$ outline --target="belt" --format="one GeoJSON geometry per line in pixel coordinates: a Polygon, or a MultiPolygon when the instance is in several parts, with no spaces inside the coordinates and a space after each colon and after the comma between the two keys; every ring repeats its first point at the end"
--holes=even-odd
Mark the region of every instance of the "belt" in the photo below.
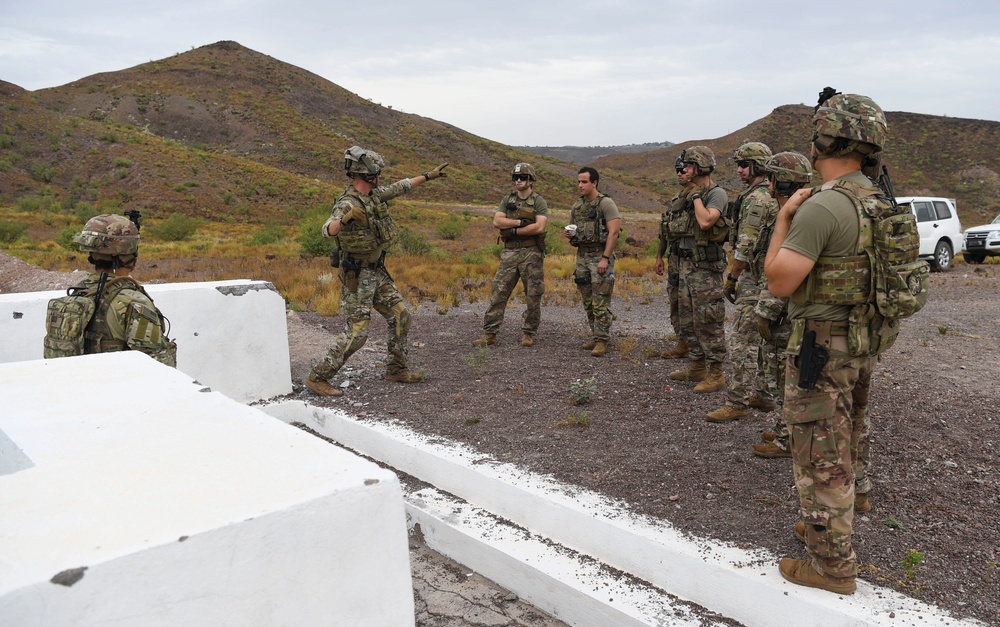
{"type": "Polygon", "coordinates": [[[599,250],[603,251],[605,247],[605,244],[597,243],[583,243],[578,245],[578,250],[586,252],[594,252],[599,250]]]}
{"type": "Polygon", "coordinates": [[[504,242],[504,248],[509,249],[518,249],[532,247],[537,247],[537,242],[533,237],[532,239],[518,240],[509,240],[504,242]]]}
{"type": "Polygon", "coordinates": [[[676,253],[679,258],[692,258],[694,253],[693,249],[689,249],[677,248],[676,253]]]}
{"type": "Polygon", "coordinates": [[[381,258],[375,261],[360,260],[349,257],[345,259],[352,264],[355,264],[362,269],[375,269],[383,266],[383,259],[381,258]]]}
{"type": "Polygon", "coordinates": [[[814,331],[819,336],[827,335],[828,336],[844,336],[848,335],[849,323],[846,321],[825,321],[807,320],[805,324],[805,329],[814,331]]]}

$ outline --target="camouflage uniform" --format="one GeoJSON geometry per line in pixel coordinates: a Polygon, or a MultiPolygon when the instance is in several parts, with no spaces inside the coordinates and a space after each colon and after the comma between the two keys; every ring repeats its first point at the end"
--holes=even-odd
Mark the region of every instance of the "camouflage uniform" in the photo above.
{"type": "MultiPolygon", "coordinates": [[[[718,244],[704,244],[690,233],[700,228],[696,223],[692,204],[687,194],[681,194],[670,205],[671,241],[676,243],[671,253],[677,256],[679,280],[678,314],[681,334],[689,349],[689,356],[692,361],[704,360],[710,364],[720,364],[726,359],[724,298],[722,291],[722,276],[726,265],[724,252],[718,244]],[[687,223],[687,227],[681,229],[676,226],[680,222],[687,223]]],[[[707,208],[719,210],[724,216],[728,199],[722,187],[715,186],[703,193],[703,202],[707,208]]]]}
{"type": "MultiPolygon", "coordinates": [[[[523,283],[526,307],[522,317],[522,333],[532,336],[536,335],[540,322],[541,300],[545,290],[544,275],[544,234],[536,236],[521,236],[506,232],[501,231],[501,237],[504,241],[504,249],[501,253],[500,264],[493,280],[489,307],[484,317],[484,331],[488,334],[496,334],[502,323],[509,298],[519,280],[523,283]]],[[[510,192],[501,202],[497,210],[512,219],[527,219],[533,222],[536,216],[549,216],[547,204],[543,197],[533,191],[527,199],[521,199],[516,192],[510,192]]]]}
{"type": "Polygon", "coordinates": [[[349,357],[367,342],[372,308],[386,319],[388,330],[386,374],[396,374],[406,370],[408,346],[407,336],[411,321],[411,315],[384,264],[385,253],[395,235],[395,225],[388,211],[388,201],[410,190],[411,186],[409,179],[403,179],[390,185],[374,188],[368,196],[349,186],[334,206],[330,218],[321,229],[326,235],[328,224],[339,219],[354,208],[361,208],[366,216],[364,220],[355,219],[343,227],[338,237],[341,252],[340,275],[342,286],[341,308],[346,318],[344,330],[336,337],[325,358],[312,368],[308,378],[313,381],[327,381],[337,373],[349,357]]]}
{"type": "Polygon", "coordinates": [[[606,274],[598,273],[598,265],[602,258],[607,240],[607,222],[621,217],[617,206],[609,196],[599,194],[591,201],[578,200],[571,209],[571,222],[578,225],[577,233],[570,241],[577,249],[574,279],[581,296],[594,340],[607,342],[610,338],[610,330],[614,315],[609,307],[615,280],[614,272],[615,254],[609,259],[606,274]]]}
{"type": "MultiPolygon", "coordinates": [[[[806,545],[816,569],[833,577],[853,577],[857,574],[856,559],[851,543],[856,482],[868,488],[867,478],[855,476],[867,463],[867,408],[871,374],[877,358],[865,355],[856,358],[850,354],[846,337],[851,306],[813,303],[807,291],[811,275],[789,300],[789,315],[793,323],[792,338],[788,346],[783,416],[789,427],[795,482],[800,495],[800,516],[806,524],[806,545]],[[814,389],[802,389],[797,384],[799,377],[798,355],[801,347],[801,331],[817,324],[830,327],[826,333],[817,330],[817,343],[827,345],[830,357],[814,389]]],[[[796,212],[783,246],[812,260],[854,256],[860,235],[857,213],[851,200],[839,191],[825,190],[813,194],[796,212]]],[[[859,171],[840,178],[871,190],[872,183],[859,171]]]]}
{"type": "Polygon", "coordinates": [[[775,395],[768,388],[760,373],[759,364],[761,337],[757,327],[757,317],[754,310],[758,300],[763,273],[763,264],[766,248],[759,255],[757,246],[764,221],[770,216],[772,223],[777,211],[777,203],[770,195],[765,182],[760,182],[744,190],[737,198],[734,205],[739,208],[738,231],[735,237],[735,257],[748,263],[745,271],[740,274],[735,305],[736,313],[730,338],[730,357],[732,364],[732,377],[729,382],[727,404],[745,410],[750,397],[755,394],[765,401],[773,401],[775,395]]]}

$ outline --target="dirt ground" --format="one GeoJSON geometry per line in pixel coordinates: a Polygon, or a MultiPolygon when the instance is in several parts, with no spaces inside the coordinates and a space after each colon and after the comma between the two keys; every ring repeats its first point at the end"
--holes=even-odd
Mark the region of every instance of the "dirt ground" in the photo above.
{"type": "MultiPolygon", "coordinates": [[[[606,358],[594,358],[578,347],[586,339],[583,307],[545,306],[535,347],[519,346],[521,303],[517,290],[495,348],[477,349],[470,342],[480,335],[485,303],[464,304],[442,315],[432,303],[417,307],[409,339],[411,366],[426,373],[425,382],[407,385],[383,382],[386,328],[376,314],[368,343],[333,380],[347,389],[342,399],[318,399],[300,387],[312,360],[321,359],[344,319],[289,311],[288,324],[295,397],[405,424],[416,431],[457,441],[497,458],[628,503],[635,513],[663,519],[682,531],[801,558],[805,552],[792,533],[798,507],[789,459],[766,460],[753,457],[749,446],[774,424],[775,415],[756,412],[737,422],[713,425],[702,418],[724,402],[723,393],[695,394],[689,384],[671,382],[666,376],[680,362],[658,358],[671,332],[665,303],[614,302],[613,343],[606,358]],[[596,379],[596,391],[588,404],[573,404],[572,382],[596,379]]],[[[947,609],[955,615],[1000,624],[1000,468],[997,463],[1000,425],[996,410],[1000,400],[1000,265],[971,266],[960,262],[949,273],[932,275],[929,305],[905,323],[900,339],[877,367],[872,390],[872,511],[856,519],[854,540],[862,578],[947,609]]],[[[0,292],[52,289],[71,284],[70,275],[42,271],[0,254],[0,292]]]]}

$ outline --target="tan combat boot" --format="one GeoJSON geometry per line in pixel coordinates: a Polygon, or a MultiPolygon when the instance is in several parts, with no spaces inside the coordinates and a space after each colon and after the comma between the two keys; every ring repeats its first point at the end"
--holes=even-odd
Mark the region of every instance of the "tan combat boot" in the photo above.
{"type": "Polygon", "coordinates": [[[773,442],[776,437],[776,433],[773,431],[766,431],[761,433],[761,437],[764,442],[773,442]]]}
{"type": "Polygon", "coordinates": [[[868,493],[861,494],[856,492],[854,503],[854,513],[865,513],[871,511],[871,506],[868,493]]]}
{"type": "Polygon", "coordinates": [[[709,422],[726,422],[736,420],[750,413],[746,410],[727,404],[720,408],[706,415],[705,420],[709,422]]]}
{"type": "Polygon", "coordinates": [[[597,357],[602,357],[606,354],[607,348],[607,341],[600,341],[595,342],[594,348],[592,350],[591,355],[597,357]]]}
{"type": "Polygon", "coordinates": [[[663,359],[672,359],[687,358],[689,350],[685,340],[681,337],[672,349],[664,350],[661,355],[663,359]]]}
{"type": "Polygon", "coordinates": [[[722,370],[721,363],[713,362],[708,366],[707,375],[693,390],[698,393],[708,393],[717,391],[725,387],[725,378],[722,370]]]}
{"type": "Polygon", "coordinates": [[[597,344],[597,340],[592,339],[582,344],[581,348],[585,350],[593,350],[597,344]]]}
{"type": "Polygon", "coordinates": [[[530,347],[534,345],[533,336],[527,333],[523,333],[521,341],[521,347],[530,347]]]}
{"type": "Polygon", "coordinates": [[[755,455],[765,458],[791,458],[791,452],[783,449],[772,441],[768,441],[760,444],[752,444],[751,446],[755,455]]]}
{"type": "Polygon", "coordinates": [[[835,578],[817,571],[813,566],[811,560],[799,560],[791,558],[782,558],[779,563],[779,571],[783,578],[795,584],[825,590],[839,594],[848,595],[853,594],[856,590],[855,577],[835,578]]]}
{"type": "Polygon", "coordinates": [[[482,337],[473,341],[472,344],[479,347],[496,345],[497,341],[497,337],[495,333],[487,333],[482,337]]]}
{"type": "Polygon", "coordinates": [[[805,532],[805,523],[802,521],[798,521],[795,526],[794,533],[797,539],[804,544],[806,543],[805,532]]]}
{"type": "Polygon", "coordinates": [[[708,372],[705,366],[706,363],[704,359],[692,361],[688,367],[684,369],[673,371],[668,375],[670,379],[681,381],[701,381],[708,376],[708,372]]]}
{"type": "Polygon", "coordinates": [[[423,374],[417,373],[405,369],[396,373],[386,373],[385,378],[386,381],[406,383],[415,383],[423,380],[423,374]]]}
{"type": "Polygon", "coordinates": [[[343,395],[343,392],[338,388],[325,381],[314,381],[310,379],[306,379],[305,384],[306,387],[315,394],[322,396],[335,397],[339,397],[343,395]]]}
{"type": "Polygon", "coordinates": [[[755,394],[748,402],[748,406],[752,408],[767,412],[773,411],[776,406],[774,402],[766,400],[755,394]]]}

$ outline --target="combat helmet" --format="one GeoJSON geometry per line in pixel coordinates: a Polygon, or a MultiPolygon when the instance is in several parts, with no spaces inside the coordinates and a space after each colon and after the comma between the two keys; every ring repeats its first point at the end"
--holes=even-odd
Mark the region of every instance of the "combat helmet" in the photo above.
{"type": "Polygon", "coordinates": [[[512,178],[518,174],[527,174],[530,178],[531,182],[537,180],[536,172],[532,165],[522,162],[516,164],[513,168],[511,174],[512,178]]]}
{"type": "Polygon", "coordinates": [[[359,146],[355,145],[346,150],[344,154],[344,166],[348,176],[352,176],[356,174],[368,177],[373,177],[380,174],[385,164],[383,157],[374,151],[365,149],[359,146]]]}
{"type": "Polygon", "coordinates": [[[772,182],[775,194],[784,197],[788,197],[800,188],[811,182],[811,166],[809,160],[802,154],[795,152],[780,152],[767,161],[765,168],[765,173],[772,182]]]}
{"type": "Polygon", "coordinates": [[[714,169],[716,165],[716,161],[715,156],[712,150],[706,146],[694,146],[683,151],[679,159],[685,163],[697,164],[699,176],[704,176],[710,174],[714,169]]]}
{"type": "Polygon", "coordinates": [[[737,148],[732,155],[735,162],[748,161],[752,163],[751,170],[755,176],[763,173],[765,165],[772,156],[772,151],[768,146],[760,142],[746,142],[737,148]]]}
{"type": "Polygon", "coordinates": [[[87,252],[92,263],[96,260],[107,261],[113,261],[117,265],[128,266],[135,262],[137,255],[140,237],[138,229],[134,223],[124,216],[113,214],[103,214],[91,218],[85,225],[82,231],[73,237],[73,242],[77,244],[81,252],[87,252]]]}
{"type": "Polygon", "coordinates": [[[883,111],[870,97],[854,94],[843,94],[836,92],[831,88],[826,88],[821,94],[813,119],[815,135],[813,140],[822,156],[837,156],[856,151],[866,155],[874,154],[882,150],[887,136],[887,122],[883,111]]]}

